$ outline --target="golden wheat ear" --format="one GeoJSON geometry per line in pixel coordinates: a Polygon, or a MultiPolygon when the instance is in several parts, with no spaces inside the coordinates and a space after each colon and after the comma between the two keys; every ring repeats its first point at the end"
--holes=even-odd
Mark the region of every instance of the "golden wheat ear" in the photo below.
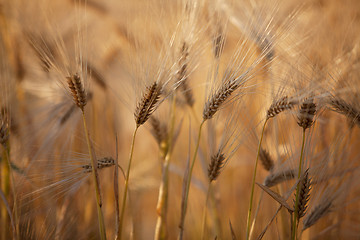
{"type": "Polygon", "coordinates": [[[148,87],[147,88],[142,98],[138,104],[135,110],[134,115],[137,126],[143,125],[149,118],[151,115],[156,109],[157,108],[160,97],[162,90],[162,86],[156,82],[152,82],[154,83],[148,87]]]}
{"type": "Polygon", "coordinates": [[[265,170],[271,172],[274,167],[274,161],[270,155],[269,152],[262,148],[260,150],[259,157],[262,164],[265,170]]]}
{"type": "Polygon", "coordinates": [[[167,125],[159,120],[159,118],[153,115],[152,115],[149,120],[151,127],[151,132],[157,142],[159,146],[168,138],[168,130],[167,125]]]}
{"type": "Polygon", "coordinates": [[[216,154],[211,157],[211,161],[208,168],[208,178],[210,182],[211,182],[217,179],[224,165],[225,159],[224,153],[218,152],[216,154]]]}
{"type": "Polygon", "coordinates": [[[289,169],[287,170],[286,170],[279,172],[272,173],[270,174],[265,178],[264,185],[268,187],[272,187],[275,186],[280,183],[291,180],[295,178],[295,170],[293,169],[289,169]]]}
{"type": "Polygon", "coordinates": [[[350,104],[342,99],[333,97],[335,98],[331,98],[328,102],[332,110],[347,117],[351,122],[357,124],[359,127],[360,125],[360,110],[351,104],[350,104]]]}
{"type": "Polygon", "coordinates": [[[268,109],[266,119],[269,119],[274,117],[281,113],[281,112],[292,109],[293,107],[296,103],[297,102],[293,100],[288,98],[288,96],[285,96],[281,98],[274,101],[268,109]]]}
{"type": "Polygon", "coordinates": [[[74,103],[75,103],[82,111],[87,103],[87,98],[86,94],[85,89],[81,81],[81,79],[78,73],[76,73],[71,77],[67,77],[67,81],[69,89],[73,98],[74,103]]]}
{"type": "Polygon", "coordinates": [[[333,205],[331,200],[330,200],[316,206],[312,212],[311,211],[304,220],[303,223],[304,224],[303,229],[304,230],[312,226],[319,220],[323,217],[330,212],[333,205]]]}
{"type": "Polygon", "coordinates": [[[234,80],[231,80],[224,84],[216,91],[214,95],[212,95],[210,99],[206,102],[203,112],[203,119],[206,120],[211,119],[224,103],[232,94],[233,92],[241,86],[238,81],[234,80]]]}
{"type": "Polygon", "coordinates": [[[300,109],[298,115],[298,125],[304,129],[311,127],[314,121],[313,119],[316,112],[316,105],[313,101],[313,99],[307,99],[301,104],[300,109]]]}
{"type": "Polygon", "coordinates": [[[0,125],[1,123],[0,128],[0,144],[4,146],[5,146],[6,143],[9,137],[8,126],[7,122],[2,118],[1,113],[0,115],[1,120],[0,125]]]}
{"type": "Polygon", "coordinates": [[[297,209],[298,213],[297,216],[299,220],[301,218],[306,214],[307,206],[310,196],[311,182],[311,178],[309,178],[309,169],[307,169],[300,180],[300,185],[299,200],[299,204],[297,209]]]}

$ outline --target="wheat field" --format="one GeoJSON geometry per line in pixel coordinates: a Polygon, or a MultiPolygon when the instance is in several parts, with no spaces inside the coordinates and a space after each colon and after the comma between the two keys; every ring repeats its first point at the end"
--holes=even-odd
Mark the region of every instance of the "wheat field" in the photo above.
{"type": "Polygon", "coordinates": [[[356,0],[213,0],[31,0],[0,0],[0,240],[17,239],[275,239],[360,239],[360,152],[359,148],[360,103],[360,1],[356,0]]]}

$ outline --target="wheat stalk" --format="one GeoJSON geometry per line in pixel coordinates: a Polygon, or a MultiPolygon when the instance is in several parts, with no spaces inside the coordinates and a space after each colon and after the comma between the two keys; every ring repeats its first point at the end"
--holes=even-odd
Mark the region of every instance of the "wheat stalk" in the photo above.
{"type": "MultiPolygon", "coordinates": [[[[299,181],[301,176],[302,171],[304,147],[305,143],[305,132],[307,128],[311,127],[313,123],[313,119],[316,112],[316,105],[313,101],[313,99],[306,99],[302,104],[299,111],[298,116],[298,125],[303,128],[303,135],[301,151],[299,164],[298,177],[299,181]]],[[[294,210],[295,208],[292,224],[292,240],[295,240],[297,237],[297,225],[299,209],[300,188],[300,184],[297,185],[297,186],[295,198],[295,203],[294,210]]]]}
{"type": "Polygon", "coordinates": [[[90,140],[89,132],[87,126],[84,108],[87,103],[87,98],[85,89],[82,83],[82,79],[78,73],[76,73],[72,76],[67,78],[68,87],[73,98],[73,100],[76,106],[79,107],[82,113],[84,129],[87,144],[90,157],[91,165],[91,170],[93,178],[95,184],[95,188],[97,207],[98,219],[99,223],[100,235],[102,240],[106,239],[106,235],[105,224],[103,215],[102,210],[102,201],[101,196],[99,179],[96,166],[98,166],[94,157],[93,149],[90,140]]]}

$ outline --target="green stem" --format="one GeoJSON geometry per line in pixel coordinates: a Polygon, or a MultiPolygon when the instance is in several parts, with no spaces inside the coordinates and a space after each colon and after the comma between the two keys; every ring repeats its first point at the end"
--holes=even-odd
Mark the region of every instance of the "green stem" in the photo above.
{"type": "Polygon", "coordinates": [[[102,204],[100,188],[99,180],[97,172],[97,166],[95,163],[95,161],[91,144],[85,116],[85,112],[82,108],[82,113],[84,129],[88,148],[89,153],[91,162],[92,170],[92,174],[95,186],[96,199],[99,227],[101,240],[105,240],[106,238],[106,233],[105,228],[104,219],[102,211],[102,204]]]}
{"type": "MultiPolygon", "coordinates": [[[[297,186],[296,190],[296,194],[295,203],[293,220],[292,229],[292,238],[290,239],[294,240],[296,239],[297,231],[297,227],[298,209],[298,204],[300,192],[300,183],[298,183],[297,186]]],[[[303,128],[303,135],[301,151],[299,166],[298,177],[298,179],[300,179],[302,170],[303,156],[305,141],[305,128],[303,128]]]]}
{"type": "Polygon", "coordinates": [[[183,208],[181,216],[181,218],[179,226],[180,230],[179,235],[179,239],[181,240],[183,237],[184,225],[187,207],[188,198],[190,186],[191,181],[192,173],[194,166],[198,150],[200,142],[201,135],[201,131],[204,123],[205,123],[205,120],[203,120],[200,125],[199,128],[198,136],[195,149],[188,176],[186,182],[185,196],[183,204],[183,208]]]}
{"type": "Polygon", "coordinates": [[[125,209],[127,197],[128,187],[131,164],[133,156],[135,140],[136,134],[139,127],[138,124],[135,129],[132,137],[131,148],[129,156],[128,166],[127,171],[125,182],[125,184],[123,196],[121,212],[119,227],[118,235],[118,239],[121,239],[122,231],[124,216],[125,209]]]}
{"type": "Polygon", "coordinates": [[[210,181],[207,193],[206,198],[203,214],[202,228],[202,232],[201,239],[204,240],[205,238],[206,221],[207,211],[207,207],[210,196],[211,191],[211,187],[212,185],[210,181]]]}
{"type": "Polygon", "coordinates": [[[251,220],[252,206],[254,195],[255,182],[256,178],[257,169],[258,161],[260,153],[264,132],[268,119],[266,119],[263,126],[260,139],[259,142],[256,160],[253,175],[251,189],[250,201],[249,206],[247,222],[247,226],[246,239],[248,240],[250,236],[250,232],[251,224],[250,225],[251,220]]]}

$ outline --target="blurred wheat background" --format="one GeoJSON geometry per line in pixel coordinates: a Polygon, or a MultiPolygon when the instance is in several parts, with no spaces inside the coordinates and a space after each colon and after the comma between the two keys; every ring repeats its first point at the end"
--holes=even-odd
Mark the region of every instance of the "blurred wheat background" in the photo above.
{"type": "Polygon", "coordinates": [[[360,119],[360,0],[269,0],[216,0],[120,0],[0,0],[0,184],[0,239],[283,239],[360,239],[359,129],[360,119]]]}

